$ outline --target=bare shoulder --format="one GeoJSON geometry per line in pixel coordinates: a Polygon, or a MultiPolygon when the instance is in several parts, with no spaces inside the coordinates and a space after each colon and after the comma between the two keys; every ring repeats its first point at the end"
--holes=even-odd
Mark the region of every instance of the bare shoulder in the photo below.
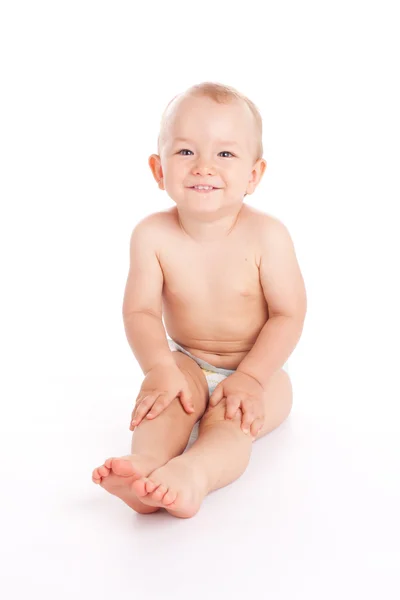
{"type": "Polygon", "coordinates": [[[283,268],[283,261],[287,264],[297,262],[293,240],[288,228],[280,219],[270,214],[254,209],[252,209],[253,227],[258,244],[260,263],[262,260],[271,267],[273,262],[278,263],[280,268],[283,268]]]}
{"type": "Polygon", "coordinates": [[[250,230],[258,243],[258,259],[264,253],[268,247],[271,248],[277,243],[290,245],[291,241],[291,237],[287,227],[277,217],[250,206],[246,205],[246,209],[243,216],[243,222],[245,230],[250,230]]]}
{"type": "Polygon", "coordinates": [[[264,231],[267,226],[273,227],[274,223],[283,223],[276,217],[271,214],[261,210],[249,205],[245,205],[244,212],[244,216],[253,227],[260,231],[264,231]]]}
{"type": "Polygon", "coordinates": [[[303,322],[307,309],[307,299],[305,285],[291,235],[285,224],[274,216],[260,212],[257,221],[257,234],[260,261],[259,265],[260,279],[268,306],[270,315],[284,315],[296,317],[303,322]]]}
{"type": "Polygon", "coordinates": [[[167,210],[160,211],[147,215],[138,221],[135,227],[139,227],[148,231],[148,233],[161,233],[165,230],[169,228],[174,220],[173,212],[168,208],[167,210]]]}
{"type": "Polygon", "coordinates": [[[138,221],[133,230],[141,232],[147,241],[152,244],[155,251],[159,255],[159,249],[166,245],[167,239],[176,228],[177,224],[174,215],[170,209],[164,211],[160,211],[147,215],[138,221]]]}

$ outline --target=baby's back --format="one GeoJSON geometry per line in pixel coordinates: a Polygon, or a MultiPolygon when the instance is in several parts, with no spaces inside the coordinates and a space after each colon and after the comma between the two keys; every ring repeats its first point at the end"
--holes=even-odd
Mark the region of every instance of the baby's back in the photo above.
{"type": "Polygon", "coordinates": [[[268,308],[260,281],[259,273],[260,255],[258,239],[260,217],[268,219],[268,215],[244,204],[237,223],[229,236],[220,242],[203,243],[192,240],[181,228],[176,207],[152,215],[154,225],[158,230],[159,246],[156,251],[164,277],[162,295],[163,317],[166,330],[170,337],[194,355],[218,367],[235,369],[254,345],[261,329],[268,319],[268,308]]]}

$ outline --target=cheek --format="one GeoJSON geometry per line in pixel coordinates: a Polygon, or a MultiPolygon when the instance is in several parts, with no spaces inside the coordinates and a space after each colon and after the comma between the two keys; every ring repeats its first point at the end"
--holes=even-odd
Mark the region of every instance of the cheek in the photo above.
{"type": "Polygon", "coordinates": [[[182,180],[185,176],[185,172],[181,165],[173,164],[169,164],[165,165],[164,172],[164,178],[165,182],[169,187],[173,186],[177,183],[181,183],[182,180]]]}
{"type": "Polygon", "coordinates": [[[190,167],[189,163],[185,164],[181,163],[176,163],[172,166],[174,167],[171,169],[173,179],[174,179],[181,182],[181,181],[185,179],[190,171],[191,167],[190,167]]]}
{"type": "Polygon", "coordinates": [[[224,171],[231,181],[236,183],[239,184],[247,177],[247,171],[242,168],[239,167],[236,162],[235,166],[231,164],[229,168],[225,168],[224,171]]]}

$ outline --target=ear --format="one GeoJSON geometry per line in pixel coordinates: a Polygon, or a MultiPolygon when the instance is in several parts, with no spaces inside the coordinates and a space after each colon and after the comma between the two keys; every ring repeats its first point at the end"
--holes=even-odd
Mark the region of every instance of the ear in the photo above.
{"type": "Polygon", "coordinates": [[[252,169],[250,178],[246,189],[246,193],[250,195],[253,193],[260,182],[263,175],[265,171],[267,166],[267,162],[262,158],[257,160],[252,169]]]}
{"type": "Polygon", "coordinates": [[[148,159],[148,163],[155,179],[160,189],[165,190],[163,177],[163,173],[162,169],[160,156],[156,154],[152,154],[148,159]]]}

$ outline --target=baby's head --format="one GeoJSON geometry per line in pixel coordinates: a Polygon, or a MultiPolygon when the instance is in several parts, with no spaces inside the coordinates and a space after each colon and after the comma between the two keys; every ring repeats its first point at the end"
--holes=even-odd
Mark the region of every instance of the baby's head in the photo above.
{"type": "Polygon", "coordinates": [[[192,87],[172,99],[162,115],[158,145],[158,154],[150,155],[149,164],[160,189],[166,190],[169,196],[176,202],[177,206],[192,211],[208,209],[212,211],[235,206],[242,203],[245,196],[254,192],[266,168],[266,162],[262,157],[262,120],[257,108],[253,102],[231,87],[206,82],[192,87]],[[193,187],[200,184],[208,185],[218,188],[208,193],[197,192],[193,187]]]}

